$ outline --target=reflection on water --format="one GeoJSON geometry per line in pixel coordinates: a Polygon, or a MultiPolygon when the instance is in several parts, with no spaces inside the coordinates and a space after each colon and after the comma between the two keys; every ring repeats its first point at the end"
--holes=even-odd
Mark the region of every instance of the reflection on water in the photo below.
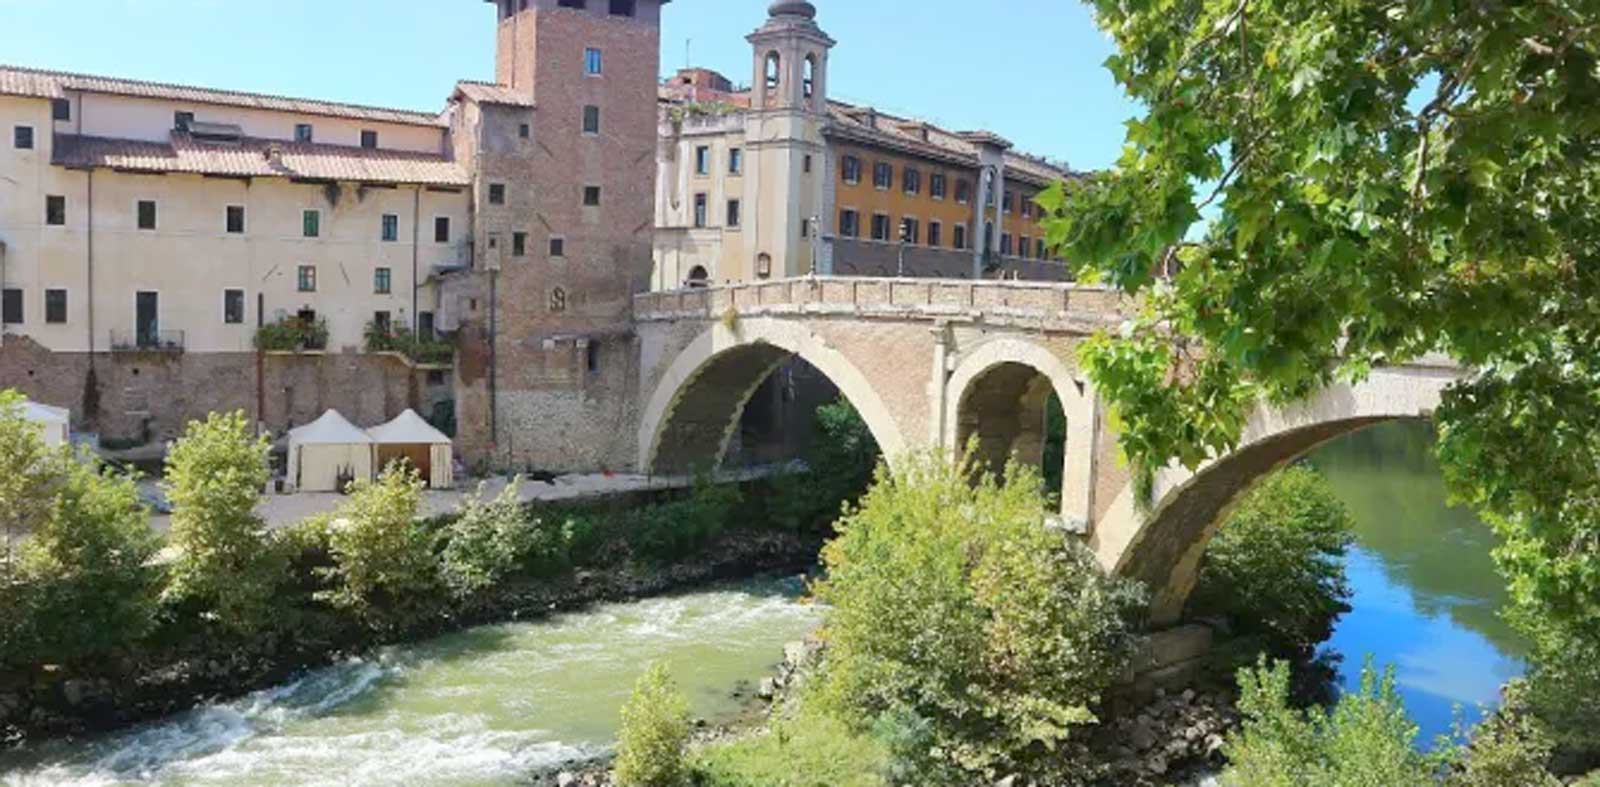
{"type": "Polygon", "coordinates": [[[700,716],[716,719],[738,712],[740,703],[729,695],[735,681],[760,679],[782,656],[782,644],[804,637],[819,621],[819,611],[798,602],[799,580],[754,583],[680,596],[612,605],[543,622],[482,627],[412,647],[387,649],[374,658],[320,670],[299,681],[86,744],[56,743],[0,763],[0,785],[110,784],[327,785],[487,785],[520,783],[534,770],[604,751],[615,737],[619,711],[637,677],[653,661],[664,661],[700,716]]]}
{"type": "Polygon", "coordinates": [[[1312,454],[1309,461],[1326,476],[1354,517],[1358,539],[1347,565],[1355,596],[1327,645],[1345,656],[1341,677],[1346,687],[1356,687],[1364,656],[1371,653],[1378,665],[1394,665],[1401,694],[1425,741],[1450,731],[1457,705],[1469,723],[1477,718],[1480,706],[1495,703],[1500,685],[1523,671],[1524,644],[1498,614],[1507,594],[1490,555],[1495,536],[1470,510],[1448,506],[1443,481],[1432,452],[1435,437],[1428,423],[1410,422],[1381,425],[1333,442],[1312,454]]]}

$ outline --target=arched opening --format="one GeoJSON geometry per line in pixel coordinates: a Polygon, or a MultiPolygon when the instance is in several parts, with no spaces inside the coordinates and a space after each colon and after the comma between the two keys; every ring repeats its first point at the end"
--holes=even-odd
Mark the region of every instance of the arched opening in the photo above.
{"type": "Polygon", "coordinates": [[[816,54],[811,54],[806,57],[803,65],[802,86],[802,95],[808,106],[812,105],[815,92],[815,86],[817,66],[816,54]]]}
{"type": "Polygon", "coordinates": [[[781,56],[776,52],[769,52],[765,59],[764,66],[763,81],[769,100],[775,98],[775,94],[781,83],[781,56]]]}
{"type": "Polygon", "coordinates": [[[763,252],[757,255],[755,270],[756,276],[762,279],[770,278],[772,274],[772,258],[770,254],[763,252]]]}
{"type": "Polygon", "coordinates": [[[705,267],[700,265],[696,265],[691,268],[685,282],[685,286],[690,289],[703,289],[709,287],[709,274],[705,267]]]}
{"type": "Polygon", "coordinates": [[[1050,379],[1032,366],[1018,362],[1004,362],[991,367],[975,378],[960,395],[956,428],[956,447],[961,450],[970,449],[975,471],[1001,475],[1011,461],[1038,469],[1044,481],[1051,511],[1059,507],[1065,469],[1067,420],[1063,405],[1050,379]]]}

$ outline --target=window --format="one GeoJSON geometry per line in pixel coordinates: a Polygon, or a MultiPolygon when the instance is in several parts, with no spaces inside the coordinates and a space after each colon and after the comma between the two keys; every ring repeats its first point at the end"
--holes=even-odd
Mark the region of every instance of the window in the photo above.
{"type": "Polygon", "coordinates": [[[317,272],[315,266],[307,265],[298,266],[297,285],[298,291],[303,292],[316,292],[317,272]]]}
{"type": "Polygon", "coordinates": [[[888,241],[890,238],[890,217],[886,214],[879,213],[872,216],[871,239],[878,241],[888,241]]]}
{"type": "Polygon", "coordinates": [[[68,298],[66,289],[45,289],[45,322],[52,324],[61,324],[67,322],[67,310],[68,298]]]}
{"type": "Polygon", "coordinates": [[[429,311],[419,311],[417,317],[417,332],[419,336],[426,338],[434,338],[435,334],[435,316],[433,312],[429,311]]]}
{"type": "Polygon", "coordinates": [[[560,258],[565,256],[564,251],[564,238],[556,237],[552,237],[549,241],[549,256],[553,258],[560,258]]]}
{"type": "Polygon", "coordinates": [[[609,14],[616,16],[633,17],[635,14],[635,0],[610,0],[609,7],[609,14]]]}
{"type": "Polygon", "coordinates": [[[779,86],[781,79],[781,63],[780,56],[775,52],[769,53],[765,61],[764,82],[766,88],[769,92],[774,90],[779,86]]]}
{"type": "Polygon", "coordinates": [[[46,224],[52,226],[64,226],[66,222],[66,197],[58,195],[48,195],[46,199],[46,224]]]}
{"type": "Polygon", "coordinates": [[[1004,192],[1002,200],[1002,208],[1005,213],[1012,213],[1014,210],[1015,195],[1012,191],[1008,190],[1004,192]]]}
{"type": "Polygon", "coordinates": [[[601,346],[599,341],[591,339],[586,346],[586,364],[587,370],[591,373],[597,373],[600,369],[600,350],[601,346]]]}
{"type": "Polygon", "coordinates": [[[1000,253],[1003,255],[1012,255],[1012,236],[1008,233],[1001,233],[1000,253]]]}
{"type": "Polygon", "coordinates": [[[710,150],[709,146],[700,146],[696,148],[695,159],[695,170],[697,175],[709,175],[710,169],[710,150]]]}
{"type": "Polygon", "coordinates": [[[694,202],[694,211],[693,220],[695,228],[702,228],[707,227],[708,195],[702,192],[695,195],[694,202]]]}
{"type": "Polygon", "coordinates": [[[764,252],[757,255],[756,266],[756,275],[763,279],[770,278],[772,270],[772,259],[770,254],[764,252]]]}
{"type": "Polygon", "coordinates": [[[392,294],[392,272],[390,268],[386,267],[377,267],[374,273],[374,293],[382,295],[392,294]]]}
{"type": "Polygon", "coordinates": [[[69,100],[65,99],[52,99],[52,118],[56,121],[70,121],[71,117],[71,104],[69,100]]]}
{"type": "Polygon", "coordinates": [[[1017,253],[1019,257],[1028,258],[1031,248],[1031,237],[1024,235],[1019,237],[1017,248],[1017,253]]]}
{"type": "Polygon", "coordinates": [[[195,119],[194,113],[187,111],[179,111],[174,113],[174,128],[180,131],[188,132],[195,119]]]}
{"type": "Polygon", "coordinates": [[[550,293],[549,300],[549,311],[554,312],[564,312],[567,307],[567,294],[563,287],[553,287],[550,293]]]}
{"type": "Polygon", "coordinates": [[[379,332],[383,334],[390,334],[392,323],[391,313],[386,310],[379,310],[374,312],[373,327],[379,332]]]}
{"type": "Polygon", "coordinates": [[[1021,212],[1023,217],[1031,218],[1033,214],[1033,203],[1030,197],[1024,194],[1021,199],[1021,212]]]}
{"type": "Polygon", "coordinates": [[[800,234],[801,238],[809,238],[811,229],[811,219],[805,218],[801,220],[800,234]]]}
{"type": "Polygon", "coordinates": [[[729,174],[738,175],[742,173],[742,150],[739,148],[730,148],[728,153],[729,159],[729,163],[728,170],[729,174]]]}
{"type": "Polygon", "coordinates": [[[585,70],[587,75],[596,76],[603,74],[603,58],[601,50],[597,48],[587,48],[585,51],[585,70]]]}
{"type": "Polygon", "coordinates": [[[920,193],[921,183],[921,174],[919,170],[908,167],[904,169],[903,182],[903,190],[906,195],[914,195],[920,193]]]}
{"type": "Polygon", "coordinates": [[[435,222],[434,235],[436,243],[450,243],[450,219],[447,217],[436,217],[435,222]]]}
{"type": "Polygon", "coordinates": [[[861,163],[860,159],[854,156],[843,156],[841,166],[841,174],[842,178],[846,183],[853,184],[858,184],[861,179],[861,163]]]}
{"type": "Polygon", "coordinates": [[[971,184],[965,180],[958,180],[955,189],[955,198],[958,203],[967,205],[970,201],[971,184]]]}
{"type": "Polygon", "coordinates": [[[581,10],[585,9],[586,5],[585,0],[559,0],[558,5],[559,7],[576,9],[581,10]]]}
{"type": "Polygon", "coordinates": [[[938,221],[930,221],[928,226],[927,245],[931,247],[938,247],[942,246],[942,224],[938,221]]]}
{"type": "Polygon", "coordinates": [[[491,183],[488,189],[488,200],[490,204],[497,205],[503,205],[505,201],[505,185],[498,183],[491,183]]]}
{"type": "Polygon", "coordinates": [[[601,187],[597,186],[585,186],[583,193],[583,205],[590,207],[596,207],[600,205],[601,201],[601,187]]]}
{"type": "Polygon", "coordinates": [[[527,232],[514,232],[513,235],[512,255],[518,257],[525,256],[526,252],[527,232]]]}
{"type": "Polygon", "coordinates": [[[317,238],[320,234],[320,213],[316,210],[303,210],[303,237],[310,238],[317,238]]]}
{"type": "Polygon", "coordinates": [[[840,211],[840,235],[844,237],[855,238],[859,237],[860,230],[859,225],[859,214],[854,210],[845,209],[840,211]]]}
{"type": "Polygon", "coordinates": [[[19,125],[14,128],[14,147],[17,149],[34,149],[34,127],[19,125]]]}
{"type": "Polygon", "coordinates": [[[967,237],[966,239],[967,230],[964,225],[957,224],[953,227],[952,236],[952,248],[959,250],[963,250],[967,248],[967,237]]]}
{"type": "Polygon", "coordinates": [[[521,123],[519,127],[519,137],[523,139],[527,139],[531,137],[531,125],[528,123],[521,123]]]}
{"type": "Polygon", "coordinates": [[[816,69],[816,59],[814,55],[808,55],[805,59],[803,64],[802,83],[802,97],[809,101],[813,96],[815,91],[816,69]]]}
{"type": "Polygon", "coordinates": [[[245,318],[244,293],[243,289],[224,289],[224,324],[242,324],[245,318]]]}
{"type": "Polygon", "coordinates": [[[803,156],[803,171],[806,175],[812,173],[813,159],[811,153],[803,156]]]}
{"type": "Polygon", "coordinates": [[[140,200],[137,204],[137,227],[141,230],[156,230],[157,218],[157,206],[155,201],[147,200],[140,200]]]}
{"type": "Polygon", "coordinates": [[[903,217],[900,228],[900,242],[913,245],[919,244],[920,239],[920,224],[917,218],[910,217],[903,217]]]}
{"type": "Polygon", "coordinates": [[[381,218],[381,241],[386,242],[394,242],[398,240],[398,227],[399,217],[395,214],[384,214],[381,218]]]}
{"type": "Polygon", "coordinates": [[[1036,240],[1035,257],[1038,259],[1043,260],[1047,258],[1045,240],[1041,238],[1036,240]]]}
{"type": "Polygon", "coordinates": [[[589,105],[584,107],[583,112],[583,133],[595,135],[600,134],[600,110],[599,106],[589,105]]]}
{"type": "Polygon", "coordinates": [[[360,134],[360,144],[362,148],[369,149],[376,149],[378,146],[378,132],[374,130],[362,130],[360,134]]]}
{"type": "Polygon", "coordinates": [[[232,234],[243,234],[245,231],[245,206],[231,205],[226,207],[225,214],[225,228],[227,233],[232,234]]]}
{"type": "Polygon", "coordinates": [[[310,124],[303,123],[295,125],[294,135],[295,141],[302,143],[310,143],[314,141],[314,127],[310,124]]]}
{"type": "Polygon", "coordinates": [[[7,288],[0,291],[0,324],[12,325],[24,323],[24,313],[23,290],[14,288],[7,288]]]}
{"type": "Polygon", "coordinates": [[[938,200],[943,200],[946,196],[947,183],[946,176],[941,173],[935,173],[930,176],[929,185],[929,193],[932,198],[938,200]]]}
{"type": "Polygon", "coordinates": [[[741,215],[740,217],[741,202],[737,199],[731,199],[727,201],[726,222],[726,226],[730,228],[738,228],[740,224],[741,215]]]}
{"type": "Polygon", "coordinates": [[[874,186],[879,189],[886,190],[893,187],[893,168],[891,164],[884,162],[875,163],[874,176],[874,186]]]}

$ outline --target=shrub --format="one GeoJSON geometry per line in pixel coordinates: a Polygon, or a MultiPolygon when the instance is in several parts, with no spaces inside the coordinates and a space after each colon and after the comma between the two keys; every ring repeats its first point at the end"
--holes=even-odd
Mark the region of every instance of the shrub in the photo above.
{"type": "Polygon", "coordinates": [[[1240,695],[1239,708],[1245,718],[1240,731],[1230,736],[1223,750],[1231,766],[1222,774],[1222,783],[1231,787],[1363,787],[1370,785],[1397,787],[1435,784],[1433,764],[1412,745],[1419,729],[1408,718],[1395,688],[1392,668],[1380,675],[1369,662],[1363,670],[1359,691],[1346,693],[1331,711],[1315,708],[1301,711],[1290,706],[1290,668],[1282,660],[1268,667],[1264,655],[1258,667],[1239,670],[1240,695]]]}
{"type": "Polygon", "coordinates": [[[1050,755],[1077,727],[1095,721],[1091,707],[1128,662],[1136,638],[1131,618],[1142,605],[1142,595],[1131,583],[1106,577],[1085,546],[1043,526],[1039,474],[1024,467],[1008,467],[1004,483],[988,475],[972,486],[968,470],[935,456],[910,457],[894,475],[883,471],[858,508],[839,522],[839,536],[823,549],[828,578],[817,585],[817,597],[830,605],[823,629],[830,655],[817,685],[821,702],[861,731],[887,715],[926,729],[928,745],[905,748],[918,782],[970,782],[1020,771],[1043,776],[1062,759],[1050,755]]]}
{"type": "Polygon", "coordinates": [[[1572,630],[1570,626],[1549,620],[1538,620],[1524,612],[1514,615],[1520,629],[1533,643],[1526,680],[1526,701],[1529,712],[1543,721],[1561,747],[1593,762],[1600,753],[1600,634],[1572,630]]]}
{"type": "Polygon", "coordinates": [[[1227,615],[1237,631],[1263,637],[1273,655],[1288,657],[1306,654],[1331,635],[1335,620],[1347,610],[1351,591],[1345,575],[1344,557],[1353,540],[1353,520],[1324,478],[1308,467],[1291,467],[1268,477],[1244,499],[1207,547],[1196,587],[1190,602],[1192,613],[1227,615]]]}
{"type": "Polygon", "coordinates": [[[774,523],[790,531],[800,533],[820,526],[831,526],[840,513],[843,505],[855,503],[869,486],[879,458],[879,449],[865,422],[848,400],[841,399],[818,408],[813,424],[813,439],[806,460],[808,472],[778,476],[773,479],[773,493],[768,512],[774,523]]]}
{"type": "MultiPolygon", "coordinates": [[[[0,451],[0,475],[23,473],[38,484],[31,492],[43,506],[21,505],[38,513],[26,523],[31,533],[21,545],[11,581],[2,587],[7,611],[0,626],[0,659],[15,665],[38,663],[80,664],[108,656],[146,635],[154,628],[161,572],[150,564],[159,546],[133,478],[105,469],[90,455],[74,456],[65,448],[41,453],[25,447],[17,455],[0,451]]],[[[19,501],[0,499],[0,507],[8,508],[19,501]]],[[[18,430],[0,427],[0,433],[19,434],[18,430]]],[[[18,417],[13,410],[0,421],[18,417]]]]}
{"type": "Polygon", "coordinates": [[[689,772],[686,766],[685,753],[691,730],[690,711],[686,700],[673,683],[664,664],[654,664],[638,681],[629,700],[622,710],[622,721],[615,765],[615,777],[620,787],[674,787],[685,783],[689,772]]]}
{"type": "Polygon", "coordinates": [[[444,527],[442,535],[445,541],[440,563],[441,578],[456,597],[463,598],[488,589],[524,564],[547,565],[565,554],[566,539],[562,533],[545,529],[540,522],[527,518],[518,492],[521,480],[518,476],[493,500],[485,500],[485,488],[481,485],[476,493],[467,499],[457,517],[444,527]]]}
{"type": "Polygon", "coordinates": [[[869,735],[857,734],[841,722],[825,714],[802,709],[793,719],[776,719],[768,733],[744,738],[698,752],[694,760],[695,773],[703,787],[749,787],[754,784],[769,787],[878,787],[886,784],[883,774],[888,765],[888,754],[883,745],[869,735]]]}
{"type": "Polygon", "coordinates": [[[1558,787],[1563,783],[1548,772],[1554,743],[1544,726],[1528,713],[1525,705],[1526,685],[1515,680],[1506,688],[1500,708],[1466,733],[1457,733],[1465,745],[1443,748],[1443,759],[1448,769],[1444,783],[1449,787],[1558,787]]]}
{"type": "Polygon", "coordinates": [[[274,594],[286,575],[280,551],[269,549],[263,522],[254,512],[259,496],[270,475],[268,460],[270,444],[264,436],[252,437],[249,423],[242,411],[228,415],[213,414],[204,421],[190,422],[184,437],[175,443],[166,460],[166,492],[173,505],[171,542],[179,550],[170,565],[171,581],[165,593],[166,599],[199,603],[228,627],[240,633],[255,632],[273,619],[274,594]]]}
{"type": "Polygon", "coordinates": [[[698,476],[689,497],[636,510],[628,515],[626,534],[638,555],[650,561],[666,562],[687,557],[707,547],[724,532],[733,513],[743,498],[737,486],[730,484],[716,484],[704,476],[698,476]]]}
{"type": "Polygon", "coordinates": [[[350,498],[334,515],[327,529],[328,548],[334,565],[324,571],[334,588],[322,594],[325,599],[372,624],[403,625],[408,615],[418,614],[434,604],[439,584],[432,536],[415,523],[423,485],[415,470],[400,464],[391,465],[375,482],[357,481],[351,487],[350,498]]]}

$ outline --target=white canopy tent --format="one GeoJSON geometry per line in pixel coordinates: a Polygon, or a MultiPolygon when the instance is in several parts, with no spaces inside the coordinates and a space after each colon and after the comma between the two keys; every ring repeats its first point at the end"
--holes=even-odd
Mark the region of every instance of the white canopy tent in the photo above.
{"type": "Polygon", "coordinates": [[[374,441],[367,433],[352,424],[336,411],[330,409],[317,420],[288,432],[288,480],[296,490],[304,492],[342,492],[339,482],[341,477],[358,480],[373,479],[374,441]]]}
{"type": "Polygon", "coordinates": [[[386,468],[392,461],[407,459],[432,489],[450,489],[453,485],[452,440],[430,424],[413,410],[408,409],[391,421],[367,431],[376,444],[377,469],[386,468]]]}
{"type": "Polygon", "coordinates": [[[20,407],[23,419],[39,425],[44,442],[52,448],[68,444],[70,437],[70,411],[64,408],[60,408],[25,400],[20,407]]]}

